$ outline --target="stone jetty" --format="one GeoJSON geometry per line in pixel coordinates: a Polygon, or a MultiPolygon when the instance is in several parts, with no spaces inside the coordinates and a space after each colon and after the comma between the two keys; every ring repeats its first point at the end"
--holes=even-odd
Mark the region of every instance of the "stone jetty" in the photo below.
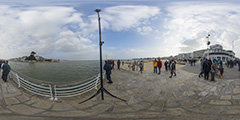
{"type": "Polygon", "coordinates": [[[119,70],[116,69],[112,71],[112,76],[113,84],[104,83],[105,88],[114,95],[126,100],[128,102],[123,102],[104,93],[104,100],[101,100],[101,94],[91,100],[82,104],[77,104],[80,102],[88,98],[96,92],[95,90],[80,96],[69,98],[60,98],[56,101],[52,101],[48,98],[35,95],[18,87],[10,78],[6,83],[0,80],[0,120],[10,120],[12,119],[23,120],[77,120],[81,119],[88,120],[102,120],[107,119],[116,120],[120,119],[129,120],[133,119],[142,120],[202,120],[206,119],[213,120],[235,120],[240,118],[240,72],[235,68],[225,68],[225,75],[222,79],[217,77],[215,82],[206,81],[198,77],[200,70],[199,65],[193,66],[187,65],[177,67],[177,77],[169,78],[170,73],[162,69],[161,75],[153,74],[153,70],[146,70],[142,73],[128,71],[123,69],[119,70]]]}

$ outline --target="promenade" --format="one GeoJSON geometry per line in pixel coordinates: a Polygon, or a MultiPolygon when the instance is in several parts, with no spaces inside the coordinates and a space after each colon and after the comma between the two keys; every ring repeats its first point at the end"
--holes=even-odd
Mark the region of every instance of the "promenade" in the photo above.
{"type": "Polygon", "coordinates": [[[129,120],[133,119],[144,120],[183,120],[233,120],[240,119],[240,72],[238,72],[236,67],[231,69],[225,67],[225,74],[224,78],[216,78],[215,82],[206,81],[202,78],[198,78],[198,74],[200,71],[199,65],[193,66],[188,65],[177,67],[177,77],[169,78],[170,73],[162,69],[161,75],[153,74],[152,70],[146,70],[142,73],[132,72],[125,70],[112,70],[112,76],[113,84],[109,84],[105,83],[104,86],[109,92],[119,97],[127,100],[127,102],[123,102],[112,97],[104,93],[105,100],[101,100],[101,94],[91,100],[82,104],[77,104],[86,99],[96,92],[95,90],[81,96],[69,98],[61,98],[57,101],[51,101],[49,98],[37,96],[17,87],[16,83],[10,80],[6,84],[0,79],[0,120],[9,120],[13,119],[24,120],[77,120],[82,119],[87,120],[112,119],[110,120],[124,119],[129,120]]]}

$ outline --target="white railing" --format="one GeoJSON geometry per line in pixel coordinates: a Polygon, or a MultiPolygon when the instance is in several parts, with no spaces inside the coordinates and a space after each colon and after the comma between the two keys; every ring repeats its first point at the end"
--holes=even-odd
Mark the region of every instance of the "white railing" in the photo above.
{"type": "Polygon", "coordinates": [[[100,83],[100,76],[99,74],[95,75],[92,77],[84,80],[71,82],[69,83],[59,83],[42,81],[34,79],[17,72],[13,70],[11,70],[10,74],[10,78],[12,78],[17,84],[20,89],[20,87],[34,94],[40,95],[41,96],[50,97],[52,101],[53,100],[57,100],[58,98],[65,97],[71,97],[80,95],[92,90],[93,89],[97,89],[100,83]]]}

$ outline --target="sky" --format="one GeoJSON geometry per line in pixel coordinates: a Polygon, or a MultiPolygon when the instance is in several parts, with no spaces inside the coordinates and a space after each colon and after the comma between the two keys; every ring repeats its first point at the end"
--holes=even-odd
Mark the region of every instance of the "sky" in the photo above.
{"type": "Polygon", "coordinates": [[[181,53],[186,53],[207,48],[207,40],[206,36],[210,34],[209,38],[211,45],[220,44],[227,50],[234,50],[236,57],[240,57],[240,3],[236,0],[230,0],[226,1],[222,0],[131,0],[16,0],[0,0],[0,59],[7,59],[30,55],[31,51],[35,51],[37,56],[42,56],[46,58],[70,60],[95,60],[99,59],[99,36],[98,17],[94,9],[101,9],[100,15],[101,21],[101,38],[104,42],[102,49],[103,59],[124,59],[154,57],[164,57],[174,55],[181,53]]]}

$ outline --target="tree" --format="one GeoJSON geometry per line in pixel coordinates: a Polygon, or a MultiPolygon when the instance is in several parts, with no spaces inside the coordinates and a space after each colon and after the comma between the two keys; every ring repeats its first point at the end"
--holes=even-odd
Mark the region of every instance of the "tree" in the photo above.
{"type": "Polygon", "coordinates": [[[32,60],[30,61],[35,60],[36,60],[35,56],[33,56],[37,53],[33,51],[29,54],[31,55],[25,59],[28,60],[32,60]]]}

